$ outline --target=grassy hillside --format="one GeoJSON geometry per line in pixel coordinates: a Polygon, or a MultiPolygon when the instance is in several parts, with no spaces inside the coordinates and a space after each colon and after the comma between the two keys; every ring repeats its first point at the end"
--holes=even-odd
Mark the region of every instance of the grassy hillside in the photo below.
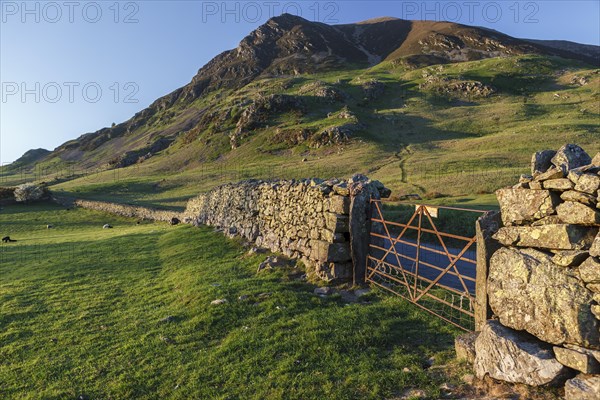
{"type": "Polygon", "coordinates": [[[80,209],[68,211],[56,206],[9,206],[0,213],[1,230],[19,241],[0,246],[0,398],[9,399],[111,398],[116,399],[194,398],[237,399],[388,399],[411,387],[423,388],[432,398],[440,395],[439,386],[445,382],[458,382],[462,367],[443,367],[453,355],[452,342],[457,330],[400,299],[375,293],[357,303],[347,303],[338,295],[323,299],[312,294],[315,286],[298,279],[301,271],[292,269],[256,274],[256,267],[265,255],[248,256],[239,244],[207,229],[149,223],[138,225],[134,221],[80,209]],[[424,370],[427,360],[433,357],[438,367],[424,370]],[[210,305],[214,299],[228,299],[226,304],[210,305]],[[111,231],[100,228],[107,221],[115,226],[111,231]],[[45,223],[57,224],[53,230],[46,230],[45,223]]]}
{"type": "MultiPolygon", "coordinates": [[[[5,170],[0,176],[5,185],[27,180],[49,181],[55,190],[68,192],[81,197],[103,198],[180,208],[190,196],[223,182],[248,178],[284,178],[348,176],[359,171],[382,181],[397,194],[416,193],[426,197],[449,197],[442,202],[493,203],[492,191],[514,181],[519,174],[526,173],[531,154],[543,148],[557,148],[568,142],[578,143],[593,155],[600,150],[598,120],[600,116],[600,71],[580,62],[539,55],[522,55],[416,68],[400,59],[381,63],[371,68],[350,67],[341,71],[257,80],[238,90],[220,89],[196,100],[191,107],[203,112],[201,127],[182,132],[169,147],[127,168],[111,169],[94,163],[94,158],[86,158],[85,163],[51,158],[38,165],[32,174],[5,170]],[[260,122],[236,137],[233,150],[231,137],[244,113],[252,103],[273,95],[284,95],[301,102],[301,107],[266,111],[260,122]],[[323,131],[353,123],[351,138],[321,145],[323,131]],[[342,93],[344,99],[320,98],[314,89],[322,86],[342,93]],[[375,81],[383,90],[371,97],[364,86],[375,81]]],[[[164,113],[174,113],[175,117],[155,118],[140,130],[147,132],[146,139],[136,139],[150,143],[157,138],[153,132],[178,126],[185,113],[175,106],[164,113]]],[[[122,141],[115,141],[100,154],[117,153],[122,141]]]]}

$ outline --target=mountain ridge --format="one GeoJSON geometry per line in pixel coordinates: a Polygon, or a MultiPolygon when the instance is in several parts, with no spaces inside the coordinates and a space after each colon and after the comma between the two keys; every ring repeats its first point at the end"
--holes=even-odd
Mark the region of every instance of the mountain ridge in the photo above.
{"type": "MultiPolygon", "coordinates": [[[[407,71],[434,65],[449,65],[493,58],[503,58],[531,54],[574,59],[583,62],[591,62],[590,53],[576,54],[574,46],[553,45],[514,38],[493,30],[447,22],[425,21],[411,21],[390,17],[383,17],[351,24],[329,25],[310,21],[287,13],[270,19],[242,39],[236,48],[222,52],[200,68],[189,83],[158,99],[126,121],[111,127],[88,133],[60,145],[52,152],[34,161],[38,162],[52,159],[58,162],[79,163],[88,168],[119,168],[146,160],[184,139],[185,143],[191,142],[209,128],[227,134],[227,129],[220,128],[227,119],[242,118],[232,113],[236,107],[244,109],[257,103],[251,98],[244,98],[244,88],[262,80],[292,79],[297,77],[373,68],[388,63],[404,66],[407,71]],[[240,99],[224,113],[218,96],[225,92],[240,92],[240,99]]],[[[241,129],[236,129],[239,138],[204,138],[203,144],[219,142],[231,139],[233,149],[247,133],[241,129]]],[[[464,87],[478,87],[487,93],[494,90],[480,83],[468,84],[464,87]]],[[[279,98],[263,101],[262,107],[272,107],[276,102],[287,101],[279,98]]],[[[299,104],[281,105],[280,112],[287,113],[299,104]]],[[[246,125],[258,127],[265,126],[262,122],[246,125]]],[[[342,98],[346,94],[340,93],[333,95],[342,98]]],[[[325,86],[325,91],[334,89],[325,86]]]]}

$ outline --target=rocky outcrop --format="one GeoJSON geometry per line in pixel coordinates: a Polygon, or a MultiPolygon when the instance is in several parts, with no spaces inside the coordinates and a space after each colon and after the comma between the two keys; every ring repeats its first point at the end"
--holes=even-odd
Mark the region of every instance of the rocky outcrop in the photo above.
{"type": "Polygon", "coordinates": [[[320,147],[330,145],[339,145],[348,142],[355,134],[355,132],[361,129],[362,125],[355,123],[348,123],[342,125],[330,127],[314,135],[311,140],[311,147],[319,148],[320,147]]]}
{"type": "Polygon", "coordinates": [[[363,83],[361,86],[363,90],[364,94],[366,100],[370,101],[378,99],[385,91],[385,85],[383,82],[373,79],[363,83]]]}
{"type": "Polygon", "coordinates": [[[423,83],[418,86],[422,89],[427,89],[432,90],[441,95],[447,95],[466,98],[481,98],[488,97],[497,91],[494,87],[485,84],[479,81],[466,81],[435,76],[427,76],[424,83],[423,83]]]}
{"type": "Polygon", "coordinates": [[[481,379],[487,375],[493,378],[514,383],[523,383],[536,386],[561,383],[567,378],[568,370],[554,358],[552,348],[531,336],[505,327],[496,321],[488,321],[475,341],[475,349],[476,353],[474,367],[477,377],[481,379]]]}
{"type": "Polygon", "coordinates": [[[273,114],[289,111],[295,111],[302,113],[304,106],[301,99],[294,96],[282,94],[259,97],[252,102],[242,113],[236,125],[235,135],[239,136],[250,130],[262,127],[273,114]]]}
{"type": "Polygon", "coordinates": [[[581,280],[586,283],[600,283],[600,259],[593,257],[589,257],[583,262],[577,270],[577,272],[581,280]]]}
{"type": "Polygon", "coordinates": [[[325,181],[319,179],[264,181],[254,180],[220,186],[189,201],[186,213],[194,216],[194,223],[218,227],[231,236],[241,236],[258,246],[282,253],[287,257],[301,259],[307,267],[308,271],[323,280],[349,280],[354,272],[353,264],[359,265],[352,253],[352,243],[360,241],[368,242],[368,234],[352,228],[350,221],[359,216],[355,213],[367,213],[366,209],[354,210],[351,206],[353,198],[364,192],[373,197],[389,196],[390,192],[380,183],[359,175],[347,181],[332,179],[325,181]]]}
{"type": "Polygon", "coordinates": [[[134,164],[143,162],[152,157],[157,153],[168,148],[173,142],[175,138],[159,138],[147,146],[140,149],[129,151],[109,161],[109,166],[116,168],[124,168],[134,164]]]}
{"type": "Polygon", "coordinates": [[[321,81],[315,81],[304,85],[299,89],[298,94],[309,94],[322,99],[326,101],[331,103],[344,101],[348,96],[348,95],[334,86],[325,83],[321,81]]]}

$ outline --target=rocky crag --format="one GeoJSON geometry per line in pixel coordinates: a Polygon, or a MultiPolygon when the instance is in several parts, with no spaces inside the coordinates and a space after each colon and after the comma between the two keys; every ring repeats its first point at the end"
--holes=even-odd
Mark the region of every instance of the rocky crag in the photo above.
{"type": "Polygon", "coordinates": [[[496,192],[501,209],[502,224],[493,237],[501,245],[490,258],[487,281],[487,298],[493,319],[487,321],[479,332],[456,341],[463,358],[474,358],[474,369],[479,378],[486,376],[505,381],[533,385],[565,385],[566,399],[600,399],[600,233],[600,153],[593,158],[577,145],[569,144],[556,151],[547,150],[535,153],[532,159],[531,174],[523,175],[514,187],[501,189],[496,192]]]}

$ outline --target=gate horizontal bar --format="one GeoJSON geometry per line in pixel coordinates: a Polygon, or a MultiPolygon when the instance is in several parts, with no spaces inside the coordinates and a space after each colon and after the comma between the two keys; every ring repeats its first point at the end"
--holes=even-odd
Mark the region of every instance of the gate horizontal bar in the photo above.
{"type": "MultiPolygon", "coordinates": [[[[413,206],[419,206],[450,210],[459,211],[472,212],[481,213],[485,213],[490,210],[484,210],[465,208],[454,207],[450,206],[434,205],[411,203],[399,203],[399,205],[413,206]]],[[[391,204],[395,202],[384,201],[377,199],[371,199],[371,202],[377,202],[381,204],[391,204]]]]}
{"type": "MultiPolygon", "coordinates": [[[[452,308],[469,316],[474,317],[474,313],[470,311],[456,306],[428,292],[425,295],[432,298],[436,301],[440,302],[452,308]]],[[[401,284],[406,287],[405,283],[396,279],[393,277],[383,273],[378,274],[401,284]]],[[[474,300],[471,296],[464,296],[460,293],[454,293],[459,295],[469,301],[470,304],[472,304],[474,300]]],[[[369,281],[374,283],[378,283],[378,282],[370,278],[369,281]]],[[[410,302],[416,303],[414,300],[408,299],[410,302]]],[[[442,284],[438,286],[444,287],[442,284]]]]}
{"type": "Polygon", "coordinates": [[[376,222],[383,223],[389,225],[405,228],[416,230],[418,231],[419,229],[423,232],[434,234],[438,233],[442,236],[452,238],[459,240],[468,241],[472,240],[472,237],[466,237],[447,233],[443,232],[438,232],[425,228],[420,228],[415,226],[403,224],[401,223],[379,219],[372,218],[370,222],[376,222]]]}
{"type": "MultiPolygon", "coordinates": [[[[428,283],[432,283],[434,281],[428,278],[415,274],[415,273],[405,269],[401,268],[389,263],[375,258],[371,256],[368,256],[368,260],[369,259],[378,263],[384,264],[390,267],[398,270],[403,269],[404,273],[414,278],[423,280],[428,283]]],[[[452,292],[459,295],[465,295],[465,292],[459,291],[458,289],[447,286],[438,282],[436,285],[452,292]]],[[[390,275],[371,266],[367,265],[368,270],[375,271],[377,274],[386,276],[391,278],[396,279],[390,275]]],[[[470,298],[473,294],[469,292],[467,292],[470,298]]]]}
{"type": "MultiPolygon", "coordinates": [[[[411,303],[432,314],[451,324],[464,331],[468,332],[472,331],[450,320],[439,314],[438,314],[431,310],[417,303],[415,303],[411,301],[411,303]]],[[[406,300],[410,301],[410,299],[386,286],[378,283],[379,282],[370,281],[374,284],[399,296],[405,299],[406,300]]]]}
{"type": "MultiPolygon", "coordinates": [[[[456,272],[450,270],[446,273],[456,277],[460,276],[463,278],[472,282],[476,281],[475,279],[466,275],[461,274],[457,274],[456,272]]],[[[446,269],[421,260],[419,260],[419,263],[426,266],[439,271],[443,271],[446,269]]],[[[400,253],[396,253],[398,256],[411,261],[416,262],[416,258],[411,257],[400,253]]],[[[371,244],[370,247],[375,248],[379,250],[385,251],[386,249],[371,244]]],[[[398,269],[402,269],[406,271],[406,269],[398,266],[392,265],[398,269]]],[[[376,259],[380,261],[382,260],[376,259]]],[[[374,259],[376,258],[371,258],[374,259]]]]}
{"type": "MultiPolygon", "coordinates": [[[[422,245],[417,246],[417,244],[399,239],[398,240],[392,239],[396,244],[399,243],[409,245],[413,247],[424,249],[439,254],[447,256],[446,252],[430,247],[422,245]]],[[[462,256],[460,260],[471,263],[476,265],[476,260],[462,256]]],[[[386,236],[373,232],[371,232],[371,236],[380,238],[385,239],[390,239],[386,236]]],[[[457,257],[458,254],[449,253],[452,256],[457,257]]],[[[387,248],[383,250],[387,252],[387,248]]],[[[376,245],[371,245],[374,246],[376,245]]]]}

